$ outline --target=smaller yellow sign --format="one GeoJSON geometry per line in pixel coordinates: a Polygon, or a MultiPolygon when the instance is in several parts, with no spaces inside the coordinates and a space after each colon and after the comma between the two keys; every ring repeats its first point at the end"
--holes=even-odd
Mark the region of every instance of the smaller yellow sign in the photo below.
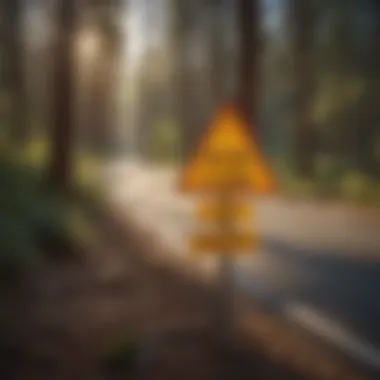
{"type": "Polygon", "coordinates": [[[226,254],[231,255],[243,252],[251,253],[257,246],[257,237],[248,232],[243,233],[227,234],[222,234],[218,233],[212,234],[200,234],[192,236],[190,240],[190,250],[195,253],[210,252],[220,252],[221,255],[226,254]]]}
{"type": "Polygon", "coordinates": [[[215,222],[223,220],[230,220],[233,222],[250,221],[252,218],[252,208],[249,204],[245,203],[234,203],[227,205],[222,204],[215,202],[211,202],[207,203],[201,203],[197,205],[196,214],[198,220],[210,222],[209,221],[215,222]]]}

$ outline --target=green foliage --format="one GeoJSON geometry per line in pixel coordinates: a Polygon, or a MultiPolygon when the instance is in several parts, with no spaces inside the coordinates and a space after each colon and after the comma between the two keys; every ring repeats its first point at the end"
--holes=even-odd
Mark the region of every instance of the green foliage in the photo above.
{"type": "Polygon", "coordinates": [[[115,341],[110,344],[105,351],[103,355],[103,362],[105,366],[109,371],[119,373],[129,373],[136,368],[139,354],[139,350],[137,342],[131,338],[128,334],[124,334],[115,341]]]}
{"type": "Polygon", "coordinates": [[[348,173],[342,178],[341,183],[341,194],[342,198],[353,201],[363,203],[380,204],[380,181],[377,181],[369,177],[357,172],[351,172],[353,173],[348,173]]]}
{"type": "Polygon", "coordinates": [[[280,188],[281,193],[299,198],[306,197],[310,197],[322,199],[333,199],[361,204],[380,204],[380,181],[369,177],[359,172],[349,171],[345,171],[343,166],[338,159],[328,156],[318,156],[316,163],[316,176],[312,179],[302,179],[298,177],[292,172],[290,163],[285,160],[279,161],[273,165],[280,188]]]}
{"type": "Polygon", "coordinates": [[[173,161],[177,158],[179,154],[180,138],[178,127],[172,120],[168,119],[164,119],[158,121],[154,126],[150,135],[149,138],[148,152],[149,158],[155,161],[173,161]]]}
{"type": "Polygon", "coordinates": [[[0,89],[0,138],[4,140],[7,135],[9,131],[9,114],[11,106],[10,102],[10,98],[8,94],[3,90],[0,89]]]}
{"type": "Polygon", "coordinates": [[[9,312],[7,312],[4,310],[0,310],[0,351],[5,347],[13,340],[14,340],[14,332],[12,328],[12,318],[9,312]]]}
{"type": "Polygon", "coordinates": [[[96,180],[96,168],[100,158],[93,155],[87,154],[79,152],[74,156],[75,162],[74,173],[75,181],[78,185],[84,188],[93,188],[96,180]]]}
{"type": "Polygon", "coordinates": [[[303,197],[312,194],[314,185],[312,181],[308,180],[302,180],[296,177],[290,159],[283,159],[277,158],[274,162],[272,166],[277,180],[279,185],[279,191],[285,194],[297,197],[303,197]]]}
{"type": "Polygon", "coordinates": [[[380,166],[380,133],[379,131],[378,135],[375,140],[374,149],[374,156],[377,164],[380,166]]]}
{"type": "Polygon", "coordinates": [[[41,137],[37,138],[30,139],[29,144],[26,145],[22,155],[21,157],[28,162],[37,164],[46,160],[48,156],[48,151],[49,145],[47,142],[46,138],[41,137]]]}
{"type": "MultiPolygon", "coordinates": [[[[88,221],[88,218],[86,214],[83,209],[78,207],[78,205],[72,205],[66,209],[66,224],[63,230],[69,238],[71,240],[75,240],[76,243],[80,245],[85,244],[93,238],[93,232],[88,221]]],[[[99,197],[97,200],[96,194],[86,193],[85,194],[86,198],[90,201],[94,198],[94,202],[99,202],[99,197]]]]}
{"type": "Polygon", "coordinates": [[[69,236],[66,207],[65,202],[44,187],[41,175],[31,167],[17,162],[3,156],[0,160],[0,206],[0,277],[4,280],[10,280],[27,269],[41,262],[46,257],[46,253],[57,253],[68,244],[69,236]]]}
{"type": "Polygon", "coordinates": [[[316,160],[316,177],[314,183],[314,192],[316,197],[323,198],[334,198],[339,197],[340,190],[340,186],[339,179],[341,178],[342,168],[337,160],[330,156],[324,155],[319,155],[316,160]]]}

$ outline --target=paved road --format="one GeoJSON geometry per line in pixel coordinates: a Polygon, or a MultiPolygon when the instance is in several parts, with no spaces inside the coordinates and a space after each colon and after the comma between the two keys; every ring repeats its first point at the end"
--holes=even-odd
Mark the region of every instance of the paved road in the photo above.
{"type": "MultiPolygon", "coordinates": [[[[263,237],[261,251],[239,260],[237,264],[238,280],[255,298],[259,297],[265,305],[301,324],[306,328],[331,341],[347,352],[364,362],[380,369],[380,304],[377,299],[380,286],[380,210],[365,210],[339,205],[321,205],[309,202],[293,202],[277,199],[255,201],[258,219],[258,227],[263,237]]],[[[197,226],[192,215],[195,200],[178,196],[174,191],[175,174],[173,170],[154,169],[129,163],[115,163],[108,166],[104,172],[111,198],[146,228],[154,229],[166,242],[183,254],[187,254],[186,239],[197,226]]],[[[204,265],[214,266],[210,259],[204,265]]]]}

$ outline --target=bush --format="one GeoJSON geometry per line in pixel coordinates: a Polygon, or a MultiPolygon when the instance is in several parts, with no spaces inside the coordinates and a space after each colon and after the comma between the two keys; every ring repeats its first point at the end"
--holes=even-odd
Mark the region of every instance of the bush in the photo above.
{"type": "Polygon", "coordinates": [[[39,263],[46,257],[46,253],[66,245],[69,239],[66,206],[64,201],[43,186],[42,178],[39,173],[26,165],[14,162],[6,157],[0,157],[0,164],[0,274],[2,279],[10,279],[24,270],[39,263]]]}

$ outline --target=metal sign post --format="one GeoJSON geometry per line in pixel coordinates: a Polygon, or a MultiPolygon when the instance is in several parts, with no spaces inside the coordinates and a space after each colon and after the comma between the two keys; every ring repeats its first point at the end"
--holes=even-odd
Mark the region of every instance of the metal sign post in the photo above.
{"type": "Polygon", "coordinates": [[[219,327],[222,347],[227,348],[233,346],[234,326],[234,275],[233,271],[234,267],[232,258],[228,255],[223,254],[220,259],[220,298],[220,302],[219,327]]]}
{"type": "Polygon", "coordinates": [[[205,193],[211,195],[211,201],[203,202],[198,209],[198,219],[206,220],[217,227],[217,231],[210,231],[197,233],[190,237],[191,248],[194,253],[206,252],[219,254],[219,293],[216,319],[222,346],[227,349],[233,346],[234,326],[234,262],[233,257],[238,253],[244,252],[251,253],[257,244],[256,236],[253,232],[237,229],[237,221],[250,219],[249,205],[236,198],[241,195],[266,194],[273,192],[274,186],[274,179],[261,154],[239,112],[233,107],[227,106],[220,109],[201,142],[195,155],[185,167],[178,181],[178,188],[183,193],[205,193]]]}
{"type": "MultiPolygon", "coordinates": [[[[234,334],[234,265],[231,248],[226,244],[220,253],[219,264],[219,302],[220,308],[218,318],[219,324],[221,344],[224,349],[227,349],[233,346],[234,334]]],[[[220,224],[219,228],[221,236],[230,236],[234,234],[234,228],[231,217],[232,205],[232,199],[231,195],[228,191],[220,197],[220,206],[222,210],[220,224]]]]}

